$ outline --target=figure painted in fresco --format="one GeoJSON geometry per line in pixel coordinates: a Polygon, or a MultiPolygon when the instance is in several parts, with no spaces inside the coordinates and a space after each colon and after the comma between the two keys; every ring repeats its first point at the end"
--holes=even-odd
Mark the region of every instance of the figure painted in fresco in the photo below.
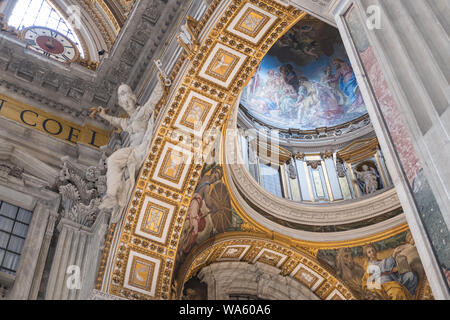
{"type": "Polygon", "coordinates": [[[338,30],[310,16],[302,20],[277,41],[260,64],[254,78],[249,82],[241,99],[241,103],[254,117],[271,126],[287,129],[313,130],[320,127],[334,127],[356,119],[367,113],[355,76],[346,56],[344,47],[338,30]]]}
{"type": "Polygon", "coordinates": [[[411,300],[415,295],[418,284],[418,277],[411,269],[407,263],[402,262],[398,263],[395,258],[391,256],[385,259],[378,259],[377,255],[377,251],[374,245],[368,245],[363,247],[363,252],[366,259],[364,266],[364,274],[362,280],[362,288],[368,295],[375,294],[384,300],[411,300]]]}
{"type": "Polygon", "coordinates": [[[320,60],[322,56],[332,57],[335,51],[335,44],[342,42],[337,29],[311,16],[307,16],[289,30],[280,40],[276,42],[271,50],[279,57],[282,63],[292,62],[300,66],[304,66],[312,62],[320,60]]]}
{"type": "Polygon", "coordinates": [[[326,120],[327,124],[332,122],[334,119],[338,119],[342,117],[344,113],[343,107],[339,104],[337,99],[332,90],[332,88],[319,82],[314,82],[313,86],[316,91],[319,101],[317,112],[319,112],[321,117],[326,120]]]}
{"type": "Polygon", "coordinates": [[[222,183],[223,171],[222,167],[215,165],[210,170],[210,175],[203,175],[199,182],[188,210],[185,225],[183,229],[180,243],[181,245],[181,251],[185,256],[189,253],[195,244],[205,240],[214,234],[225,232],[231,224],[232,220],[232,215],[231,204],[228,192],[225,185],[222,183]]]}
{"type": "Polygon", "coordinates": [[[420,282],[425,276],[425,272],[422,264],[413,238],[411,232],[408,231],[405,238],[406,243],[403,244],[395,248],[392,255],[397,261],[406,259],[407,262],[411,268],[413,272],[417,275],[420,282]]]}
{"type": "Polygon", "coordinates": [[[284,85],[286,86],[281,87],[279,103],[280,111],[279,115],[284,118],[291,119],[297,117],[298,110],[297,108],[297,104],[296,104],[298,96],[296,91],[294,91],[293,87],[289,85],[284,85]]]}
{"type": "Polygon", "coordinates": [[[316,60],[318,60],[320,56],[317,52],[319,45],[315,40],[308,35],[313,31],[313,27],[309,25],[304,25],[296,30],[296,38],[292,40],[295,45],[294,49],[304,54],[312,57],[316,60]]]}
{"type": "Polygon", "coordinates": [[[360,297],[363,297],[364,293],[361,287],[361,280],[364,274],[364,270],[362,266],[355,262],[352,250],[349,248],[342,248],[338,250],[336,258],[336,264],[337,276],[341,278],[350,288],[354,293],[360,297]]]}
{"type": "Polygon", "coordinates": [[[364,104],[355,75],[352,68],[348,63],[341,59],[335,58],[333,62],[336,72],[334,76],[329,78],[329,82],[335,81],[339,81],[339,87],[346,96],[348,97],[350,106],[348,112],[352,112],[362,105],[364,104]]]}
{"type": "Polygon", "coordinates": [[[299,81],[299,88],[297,102],[296,102],[299,107],[298,119],[300,123],[311,117],[318,102],[318,98],[316,90],[313,88],[313,84],[305,77],[301,77],[299,81]]]}
{"type": "Polygon", "coordinates": [[[290,86],[292,87],[292,91],[297,92],[298,90],[299,85],[298,81],[298,77],[292,65],[290,64],[285,64],[287,65],[282,65],[279,70],[283,80],[286,86],[290,86]]]}
{"type": "Polygon", "coordinates": [[[327,64],[327,66],[324,70],[324,74],[321,79],[321,83],[325,86],[329,87],[336,99],[338,105],[342,106],[346,105],[347,99],[346,97],[339,87],[339,84],[335,81],[333,81],[334,77],[333,74],[333,70],[331,66],[327,64]]]}
{"type": "Polygon", "coordinates": [[[268,79],[267,79],[265,84],[263,93],[266,98],[270,99],[274,99],[274,102],[277,102],[277,98],[279,86],[279,82],[276,75],[274,70],[269,70],[267,74],[268,75],[268,79]]]}
{"type": "Polygon", "coordinates": [[[247,99],[250,99],[251,96],[254,95],[257,91],[261,83],[261,78],[260,80],[259,72],[261,69],[261,65],[259,65],[256,72],[251,79],[247,87],[247,99]]]}

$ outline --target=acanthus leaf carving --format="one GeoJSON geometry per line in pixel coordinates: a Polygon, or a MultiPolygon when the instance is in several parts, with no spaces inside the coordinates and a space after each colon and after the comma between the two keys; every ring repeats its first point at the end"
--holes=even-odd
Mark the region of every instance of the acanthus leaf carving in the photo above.
{"type": "Polygon", "coordinates": [[[84,226],[89,227],[93,225],[100,211],[99,206],[101,199],[106,192],[106,178],[105,180],[106,171],[105,156],[103,156],[98,165],[89,167],[87,170],[84,170],[69,160],[65,159],[60,173],[58,190],[62,198],[61,206],[62,210],[61,215],[65,218],[84,226]]]}

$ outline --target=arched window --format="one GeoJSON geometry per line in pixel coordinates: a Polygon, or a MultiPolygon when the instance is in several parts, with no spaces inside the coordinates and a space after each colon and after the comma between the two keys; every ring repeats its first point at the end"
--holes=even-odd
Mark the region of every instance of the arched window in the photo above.
{"type": "Polygon", "coordinates": [[[38,26],[47,27],[59,32],[63,35],[66,36],[76,44],[83,58],[85,55],[83,49],[78,38],[58,12],[49,4],[47,0],[18,0],[16,5],[9,19],[8,24],[20,30],[32,26],[38,26]]]}

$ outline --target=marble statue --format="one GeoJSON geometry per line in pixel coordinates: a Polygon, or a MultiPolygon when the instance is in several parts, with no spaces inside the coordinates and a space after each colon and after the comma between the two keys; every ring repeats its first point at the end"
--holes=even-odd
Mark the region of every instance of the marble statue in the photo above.
{"type": "Polygon", "coordinates": [[[154,125],[154,109],[163,97],[165,89],[171,84],[164,76],[159,76],[160,79],[150,98],[144,106],[137,106],[137,98],[128,85],[122,84],[118,89],[118,103],[128,114],[130,118],[125,118],[115,117],[108,115],[106,110],[100,107],[95,110],[96,114],[107,121],[113,126],[121,129],[129,134],[130,140],[130,146],[117,150],[107,159],[107,192],[100,205],[100,209],[112,209],[111,223],[115,223],[119,222],[123,208],[127,205],[128,199],[135,184],[137,171],[141,168],[152,142],[154,125]]]}
{"type": "Polygon", "coordinates": [[[288,168],[289,174],[290,179],[294,180],[297,179],[297,174],[296,170],[294,166],[293,160],[290,160],[288,164],[288,168]]]}
{"type": "Polygon", "coordinates": [[[336,162],[336,167],[337,173],[339,178],[345,178],[346,176],[345,164],[344,164],[343,160],[338,158],[336,162]]]}
{"type": "Polygon", "coordinates": [[[364,189],[365,194],[371,194],[375,192],[378,188],[378,175],[375,169],[367,165],[363,165],[362,167],[362,171],[356,171],[356,173],[358,180],[362,182],[364,185],[363,191],[364,189]]]}

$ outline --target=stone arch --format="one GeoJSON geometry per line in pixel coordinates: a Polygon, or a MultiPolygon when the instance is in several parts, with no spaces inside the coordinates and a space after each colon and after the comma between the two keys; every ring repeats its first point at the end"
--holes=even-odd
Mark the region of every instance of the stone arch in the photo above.
{"type": "Polygon", "coordinates": [[[247,296],[254,297],[265,300],[319,300],[319,298],[308,288],[295,279],[281,275],[277,268],[267,265],[259,263],[251,264],[239,262],[222,262],[209,265],[200,270],[199,277],[203,282],[207,284],[208,292],[208,300],[227,300],[234,296],[247,296]]]}
{"type": "Polygon", "coordinates": [[[230,233],[217,236],[194,249],[178,272],[176,293],[176,297],[181,297],[183,286],[188,280],[197,275],[204,282],[208,284],[208,298],[217,299],[223,299],[230,294],[246,294],[265,299],[284,299],[315,300],[319,299],[328,300],[333,299],[348,300],[355,299],[354,295],[346,285],[319,263],[316,258],[280,242],[272,240],[262,236],[240,233],[230,233]]]}

